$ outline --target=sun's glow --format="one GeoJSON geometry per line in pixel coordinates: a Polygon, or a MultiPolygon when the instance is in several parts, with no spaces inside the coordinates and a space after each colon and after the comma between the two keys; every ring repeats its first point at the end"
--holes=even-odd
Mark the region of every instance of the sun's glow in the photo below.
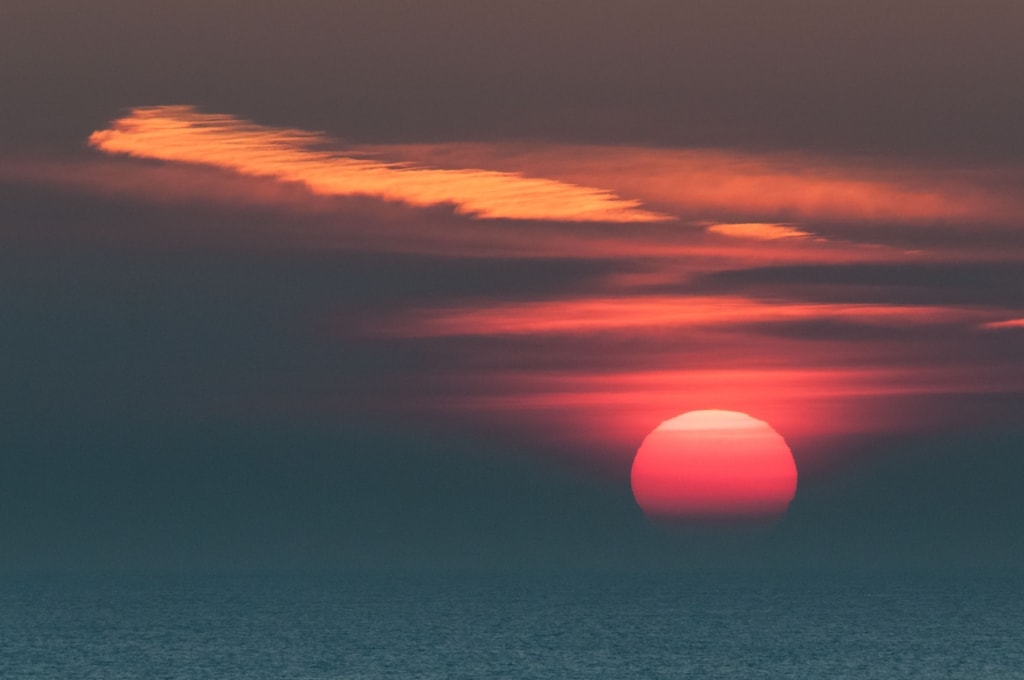
{"type": "Polygon", "coordinates": [[[646,515],[656,520],[669,520],[778,517],[785,512],[796,491],[797,471],[791,452],[783,438],[766,423],[743,413],[720,410],[702,410],[687,413],[665,421],[645,438],[637,453],[632,466],[631,483],[636,500],[646,515]]]}

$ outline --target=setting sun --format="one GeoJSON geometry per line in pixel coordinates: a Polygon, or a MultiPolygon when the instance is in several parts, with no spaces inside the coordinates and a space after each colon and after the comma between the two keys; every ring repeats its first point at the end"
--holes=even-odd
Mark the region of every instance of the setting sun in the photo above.
{"type": "Polygon", "coordinates": [[[663,422],[644,439],[633,462],[631,478],[635,498],[646,515],[657,522],[662,520],[774,518],[785,512],[796,491],[797,472],[791,452],[782,437],[766,423],[739,412],[719,410],[704,410],[689,412],[663,422]]]}

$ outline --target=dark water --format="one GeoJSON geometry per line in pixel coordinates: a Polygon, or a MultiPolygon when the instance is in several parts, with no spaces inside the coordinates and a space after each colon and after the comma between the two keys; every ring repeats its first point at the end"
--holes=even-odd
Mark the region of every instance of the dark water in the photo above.
{"type": "Polygon", "coordinates": [[[7,680],[158,678],[320,679],[403,678],[904,678],[1024,678],[1024,583],[1019,576],[959,576],[927,574],[580,574],[550,575],[260,576],[0,577],[0,678],[7,680]]]}

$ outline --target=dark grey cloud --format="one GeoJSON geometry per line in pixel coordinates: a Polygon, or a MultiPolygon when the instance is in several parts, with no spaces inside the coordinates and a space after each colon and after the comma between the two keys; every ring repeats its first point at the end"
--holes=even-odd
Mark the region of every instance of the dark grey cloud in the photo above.
{"type": "Polygon", "coordinates": [[[864,263],[824,265],[791,265],[724,270],[698,275],[687,288],[700,293],[736,294],[740,293],[763,297],[777,296],[822,302],[869,302],[907,304],[962,304],[1024,308],[1024,263],[1011,260],[990,262],[864,263]]]}
{"type": "Polygon", "coordinates": [[[803,321],[775,321],[752,324],[744,324],[733,326],[728,329],[738,333],[769,336],[794,340],[848,342],[897,341],[922,341],[934,338],[936,334],[963,336],[961,325],[931,325],[924,327],[911,327],[876,323],[850,322],[833,319],[814,319],[803,321]]]}
{"type": "Polygon", "coordinates": [[[0,308],[5,322],[0,338],[0,361],[6,377],[0,395],[7,408],[26,415],[49,411],[149,413],[162,409],[185,411],[240,407],[246,401],[267,405],[320,396],[356,403],[388,382],[397,390],[417,374],[459,364],[473,348],[407,347],[365,338],[366,317],[468,300],[553,296],[595,285],[622,265],[599,260],[455,258],[290,248],[276,249],[175,237],[180,230],[235,232],[253,227],[224,224],[246,217],[69,200],[28,193],[6,204],[11,225],[0,236],[0,308]],[[170,231],[165,245],[138,234],[144,231],[170,231]]]}

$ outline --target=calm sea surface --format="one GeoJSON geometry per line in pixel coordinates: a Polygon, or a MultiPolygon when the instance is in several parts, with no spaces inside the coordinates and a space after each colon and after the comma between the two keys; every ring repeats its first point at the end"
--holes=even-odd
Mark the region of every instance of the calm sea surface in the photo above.
{"type": "Polygon", "coordinates": [[[0,577],[0,676],[3,680],[214,678],[262,679],[463,678],[858,678],[1024,678],[1024,583],[1020,577],[856,574],[579,574],[550,575],[260,576],[0,577]]]}

